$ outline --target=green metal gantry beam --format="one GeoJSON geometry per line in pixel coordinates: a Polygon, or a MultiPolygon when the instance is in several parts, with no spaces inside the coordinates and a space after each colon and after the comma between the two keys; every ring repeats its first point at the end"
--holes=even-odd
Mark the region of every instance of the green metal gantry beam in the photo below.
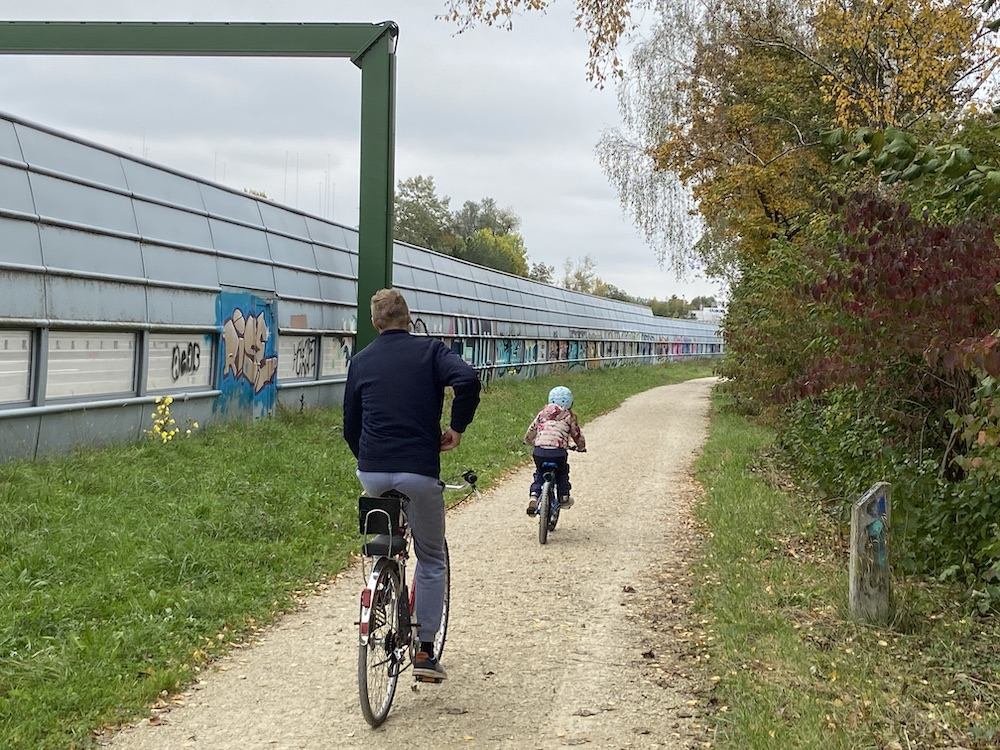
{"type": "Polygon", "coordinates": [[[374,24],[334,23],[56,22],[0,21],[0,54],[63,55],[330,57],[348,57],[362,70],[361,153],[357,339],[356,352],[372,341],[376,335],[369,316],[369,299],[378,289],[392,286],[393,253],[392,248],[395,120],[395,47],[399,29],[393,21],[374,24]]]}

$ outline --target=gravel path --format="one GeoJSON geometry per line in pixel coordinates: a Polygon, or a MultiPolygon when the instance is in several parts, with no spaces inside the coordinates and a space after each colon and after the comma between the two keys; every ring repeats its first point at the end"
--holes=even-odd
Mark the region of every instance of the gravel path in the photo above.
{"type": "Polygon", "coordinates": [[[677,567],[675,544],[684,534],[691,462],[706,434],[710,378],[655,389],[630,398],[617,410],[584,426],[590,453],[571,456],[576,507],[563,513],[558,529],[543,548],[537,541],[537,522],[524,516],[529,472],[523,469],[479,500],[448,514],[448,535],[452,560],[453,609],[444,661],[450,679],[441,686],[422,685],[413,692],[408,672],[403,676],[387,723],[374,733],[364,722],[357,703],[355,628],[361,573],[353,568],[250,646],[220,662],[186,698],[186,704],[119,734],[110,744],[117,750],[219,750],[450,747],[543,748],[586,744],[599,748],[689,748],[696,733],[682,681],[663,677],[677,671],[652,660],[651,647],[657,636],[640,609],[650,596],[655,571],[677,567]]]}

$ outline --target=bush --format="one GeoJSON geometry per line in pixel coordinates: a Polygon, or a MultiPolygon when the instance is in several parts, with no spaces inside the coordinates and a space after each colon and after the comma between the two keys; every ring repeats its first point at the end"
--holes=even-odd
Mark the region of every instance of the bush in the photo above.
{"type": "Polygon", "coordinates": [[[889,481],[893,487],[894,555],[898,565],[908,572],[931,573],[942,579],[955,579],[965,584],[978,609],[984,612],[1000,605],[1000,401],[995,400],[997,383],[987,376],[964,415],[952,410],[950,417],[955,427],[952,452],[944,453],[939,445],[922,443],[920,436],[885,418],[892,413],[875,389],[865,390],[851,386],[829,390],[821,396],[801,400],[788,409],[788,417],[779,439],[782,449],[793,459],[796,469],[811,480],[831,500],[842,523],[849,523],[851,503],[877,481],[889,481]]]}

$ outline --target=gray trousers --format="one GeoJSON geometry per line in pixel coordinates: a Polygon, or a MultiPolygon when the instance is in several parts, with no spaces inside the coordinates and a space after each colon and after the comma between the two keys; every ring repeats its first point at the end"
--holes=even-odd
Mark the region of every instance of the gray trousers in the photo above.
{"type": "Polygon", "coordinates": [[[406,507],[406,516],[411,531],[417,562],[414,573],[416,621],[420,623],[419,636],[421,641],[433,642],[442,618],[447,572],[445,550],[445,512],[442,482],[436,478],[410,473],[368,472],[357,471],[357,474],[367,495],[377,497],[390,490],[395,490],[407,496],[410,501],[406,507]]]}

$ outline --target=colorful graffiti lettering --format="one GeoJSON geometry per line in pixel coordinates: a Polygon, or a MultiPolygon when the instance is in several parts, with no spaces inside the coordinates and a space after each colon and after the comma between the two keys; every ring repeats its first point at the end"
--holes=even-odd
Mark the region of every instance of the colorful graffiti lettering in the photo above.
{"type": "Polygon", "coordinates": [[[276,378],[278,367],[274,321],[273,303],[248,293],[221,292],[217,302],[217,314],[222,333],[223,345],[220,350],[221,390],[223,395],[216,403],[216,408],[228,411],[236,405],[251,412],[254,417],[266,416],[272,412],[276,401],[276,378]]]}

